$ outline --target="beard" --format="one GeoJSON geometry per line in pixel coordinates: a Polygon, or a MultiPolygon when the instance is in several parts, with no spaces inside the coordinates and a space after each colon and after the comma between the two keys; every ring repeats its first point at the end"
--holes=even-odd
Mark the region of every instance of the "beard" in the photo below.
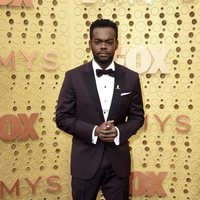
{"type": "Polygon", "coordinates": [[[99,54],[95,54],[93,53],[94,60],[99,64],[102,65],[100,64],[105,65],[105,64],[109,65],[113,60],[114,55],[108,54],[106,56],[102,56],[99,54]]]}

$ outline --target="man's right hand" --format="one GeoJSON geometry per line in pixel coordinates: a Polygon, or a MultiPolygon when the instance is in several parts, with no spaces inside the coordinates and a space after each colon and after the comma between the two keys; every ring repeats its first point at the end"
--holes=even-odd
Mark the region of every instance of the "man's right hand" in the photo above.
{"type": "Polygon", "coordinates": [[[103,123],[95,129],[95,135],[99,137],[103,142],[113,142],[115,138],[117,135],[117,131],[114,125],[114,121],[112,120],[108,120],[110,121],[107,121],[103,123]]]}

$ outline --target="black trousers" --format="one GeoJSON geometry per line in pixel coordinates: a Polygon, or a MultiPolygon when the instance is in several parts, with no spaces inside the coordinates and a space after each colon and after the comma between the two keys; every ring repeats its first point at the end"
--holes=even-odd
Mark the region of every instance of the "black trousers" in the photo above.
{"type": "Polygon", "coordinates": [[[129,198],[129,177],[123,178],[121,178],[117,177],[113,170],[108,157],[105,150],[102,162],[100,167],[98,171],[94,177],[88,180],[84,180],[73,177],[72,178],[72,192],[73,200],[96,200],[97,195],[100,187],[106,200],[128,200],[129,198]]]}

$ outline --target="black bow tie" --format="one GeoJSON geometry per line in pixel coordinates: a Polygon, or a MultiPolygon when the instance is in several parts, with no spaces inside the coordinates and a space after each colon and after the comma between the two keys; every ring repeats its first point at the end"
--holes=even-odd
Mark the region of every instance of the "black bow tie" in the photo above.
{"type": "Polygon", "coordinates": [[[106,70],[96,69],[96,73],[98,77],[101,77],[102,75],[106,75],[106,74],[112,77],[116,76],[115,75],[115,71],[114,71],[111,69],[106,70]]]}

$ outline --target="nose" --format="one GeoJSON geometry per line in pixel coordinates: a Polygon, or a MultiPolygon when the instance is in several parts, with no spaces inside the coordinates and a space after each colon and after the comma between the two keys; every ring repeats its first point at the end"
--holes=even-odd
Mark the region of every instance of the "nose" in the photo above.
{"type": "Polygon", "coordinates": [[[107,46],[106,47],[106,42],[102,42],[101,44],[101,48],[106,48],[107,46]]]}

